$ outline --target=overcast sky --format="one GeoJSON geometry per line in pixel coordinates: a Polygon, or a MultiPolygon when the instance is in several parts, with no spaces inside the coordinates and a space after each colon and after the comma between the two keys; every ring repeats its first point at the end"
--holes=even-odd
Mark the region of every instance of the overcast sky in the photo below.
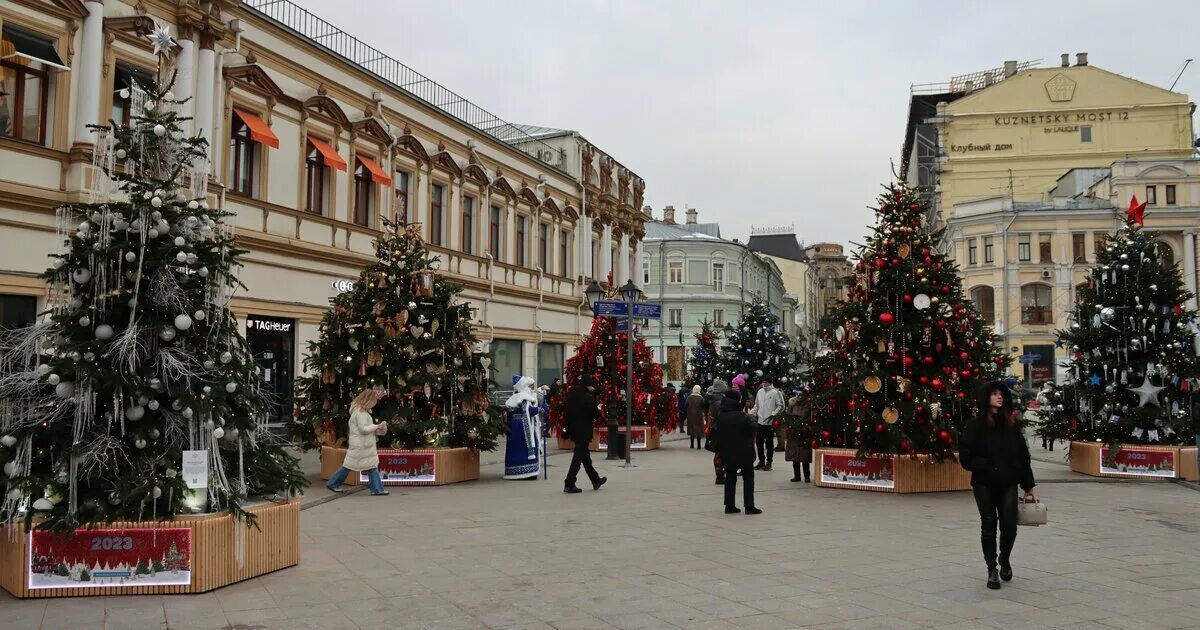
{"type": "MultiPolygon", "coordinates": [[[[1058,65],[1059,53],[1088,51],[1091,64],[1167,88],[1187,57],[1200,58],[1200,40],[1193,36],[1197,14],[1195,0],[1142,4],[1127,0],[1075,2],[854,2],[663,0],[453,0],[296,0],[299,4],[508,121],[577,130],[647,180],[646,198],[659,218],[664,205],[697,207],[701,221],[720,221],[725,238],[746,238],[751,226],[794,225],[802,241],[860,242],[873,218],[868,208],[900,156],[910,83],[946,82],[951,76],[1003,65],[1005,59],[1043,60],[1043,66],[1058,65]]],[[[1200,64],[1192,63],[1175,89],[1196,98],[1200,91],[1200,64]]]]}

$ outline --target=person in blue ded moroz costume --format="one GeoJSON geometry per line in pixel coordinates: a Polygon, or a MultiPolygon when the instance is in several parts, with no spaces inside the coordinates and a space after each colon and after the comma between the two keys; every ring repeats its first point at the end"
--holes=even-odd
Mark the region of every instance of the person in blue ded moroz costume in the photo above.
{"type": "Polygon", "coordinates": [[[537,478],[541,471],[542,460],[541,458],[544,447],[543,433],[541,427],[542,421],[539,411],[537,392],[533,388],[534,380],[527,376],[516,375],[513,377],[514,393],[506,402],[509,433],[506,443],[505,466],[504,479],[512,480],[537,478]]]}

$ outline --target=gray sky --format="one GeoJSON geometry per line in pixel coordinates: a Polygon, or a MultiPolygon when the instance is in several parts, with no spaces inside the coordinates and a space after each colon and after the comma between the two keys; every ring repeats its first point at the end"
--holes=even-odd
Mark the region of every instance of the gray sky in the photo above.
{"type": "MultiPolygon", "coordinates": [[[[1057,65],[1059,53],[1087,51],[1092,64],[1166,88],[1187,57],[1200,58],[1200,42],[1192,34],[1198,13],[1193,0],[1131,4],[1129,0],[1074,2],[871,2],[720,2],[712,0],[456,0],[296,0],[299,4],[510,122],[575,129],[647,180],[647,201],[658,213],[665,204],[698,207],[701,221],[720,221],[724,237],[746,238],[751,225],[794,225],[804,241],[860,242],[874,218],[867,208],[891,174],[890,160],[899,161],[910,84],[946,81],[953,75],[1001,66],[1005,59],[1044,60],[1042,65],[1057,65]]],[[[1192,63],[1175,89],[1196,98],[1200,91],[1200,63],[1192,63]]]]}

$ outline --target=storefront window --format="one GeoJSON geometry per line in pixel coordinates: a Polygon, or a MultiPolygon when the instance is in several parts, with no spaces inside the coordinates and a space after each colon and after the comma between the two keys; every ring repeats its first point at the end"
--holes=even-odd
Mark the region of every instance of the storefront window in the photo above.
{"type": "Polygon", "coordinates": [[[1044,382],[1054,380],[1055,349],[1052,344],[1042,345],[1023,345],[1023,354],[1028,355],[1033,355],[1032,363],[1025,364],[1025,379],[1027,386],[1039,389],[1044,382]]]}
{"type": "Polygon", "coordinates": [[[556,378],[562,378],[564,371],[564,345],[559,343],[539,343],[538,348],[538,360],[536,381],[538,386],[550,384],[556,378]]]}
{"type": "Polygon", "coordinates": [[[37,310],[37,298],[30,296],[0,295],[0,329],[19,328],[33,324],[36,318],[37,310]]]}
{"type": "Polygon", "coordinates": [[[250,351],[261,371],[262,386],[270,399],[265,423],[268,429],[275,432],[282,432],[286,424],[291,421],[293,404],[293,362],[295,343],[295,320],[291,319],[254,315],[248,315],[245,321],[246,338],[250,351]]]}
{"type": "Polygon", "coordinates": [[[512,390],[512,376],[522,373],[523,368],[522,355],[523,341],[513,340],[495,339],[490,344],[490,351],[493,391],[498,394],[502,394],[505,399],[512,390]]]}

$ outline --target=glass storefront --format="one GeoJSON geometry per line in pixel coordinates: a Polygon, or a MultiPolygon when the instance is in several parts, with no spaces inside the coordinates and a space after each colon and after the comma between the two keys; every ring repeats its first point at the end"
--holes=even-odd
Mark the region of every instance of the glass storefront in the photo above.
{"type": "Polygon", "coordinates": [[[256,315],[246,317],[245,332],[250,351],[262,371],[263,386],[271,401],[266,423],[269,430],[281,432],[292,417],[294,386],[295,319],[290,319],[256,315]]]}
{"type": "Polygon", "coordinates": [[[562,379],[564,371],[564,345],[560,343],[543,343],[538,344],[537,355],[537,372],[536,379],[537,385],[550,385],[555,378],[562,379]]]}
{"type": "Polygon", "coordinates": [[[37,298],[32,296],[12,295],[0,295],[0,329],[25,327],[34,323],[37,315],[37,298]]]}
{"type": "Polygon", "coordinates": [[[494,339],[490,344],[490,351],[493,391],[498,392],[512,392],[512,375],[523,373],[523,367],[522,354],[523,342],[518,340],[494,339]]]}
{"type": "Polygon", "coordinates": [[[1023,345],[1023,355],[1037,355],[1033,362],[1024,366],[1025,383],[1027,387],[1040,388],[1045,381],[1054,381],[1055,347],[1051,344],[1023,345]]]}

